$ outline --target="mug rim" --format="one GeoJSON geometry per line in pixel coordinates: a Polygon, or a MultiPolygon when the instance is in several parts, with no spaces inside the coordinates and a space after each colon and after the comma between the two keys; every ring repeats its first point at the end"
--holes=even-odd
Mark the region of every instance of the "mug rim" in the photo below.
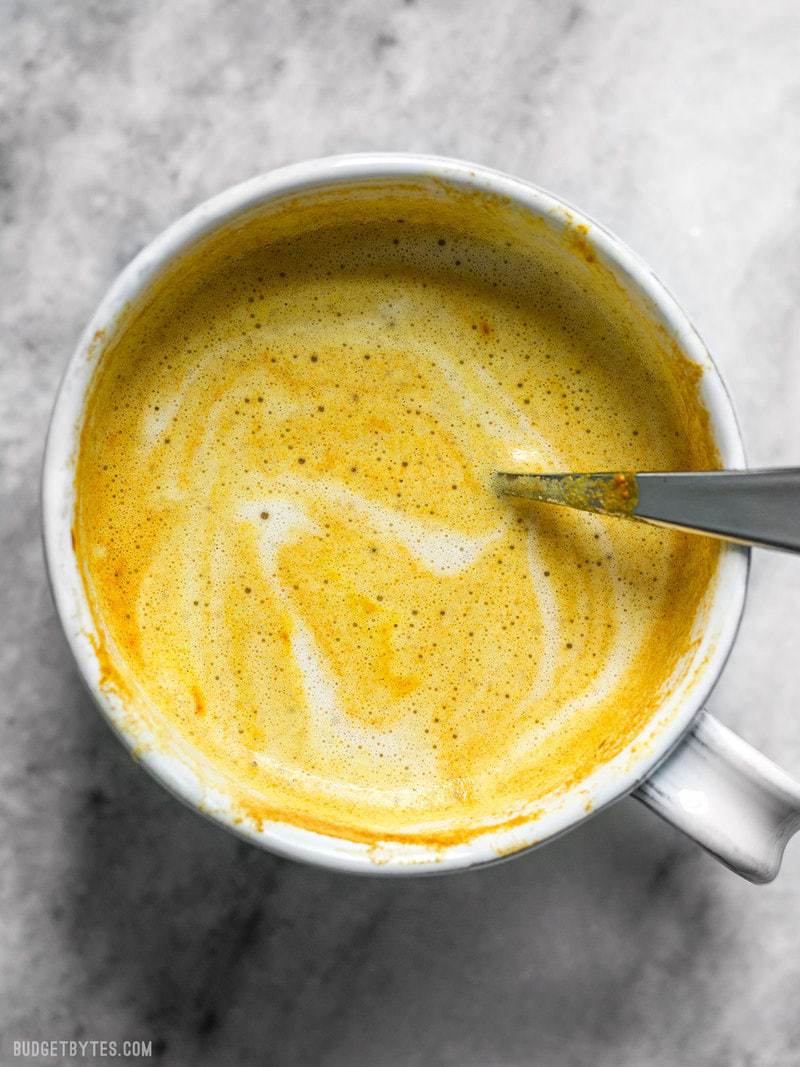
{"type": "MultiPolygon", "coordinates": [[[[613,233],[573,205],[528,181],[491,168],[446,157],[405,153],[359,153],[318,158],[276,169],[232,186],[197,206],[158,234],[114,279],[83,332],[61,378],[48,430],[42,471],[42,514],[46,568],[61,625],[80,673],[97,706],[129,751],[161,784],[190,807],[233,832],[279,855],[343,871],[382,875],[443,873],[491,864],[520,855],[559,836],[635,789],[678,745],[716,683],[735,641],[745,602],[750,553],[744,546],[723,544],[709,612],[719,616],[712,640],[690,689],[680,695],[665,721],[658,723],[662,708],[655,712],[639,734],[623,751],[553,802],[553,806],[512,831],[487,831],[460,845],[430,849],[414,846],[367,846],[285,824],[265,822],[261,829],[235,821],[223,795],[210,795],[176,759],[146,747],[123,725],[112,694],[102,688],[98,661],[89,634],[91,621],[71,542],[74,496],[74,468],[87,391],[103,346],[97,342],[123,311],[177,256],[230,221],[281,196],[373,180],[438,179],[451,186],[509,197],[513,203],[563,226],[587,226],[586,240],[634,291],[643,296],[682,352],[703,369],[700,390],[725,467],[745,467],[743,444],[730,396],[718,370],[691,321],[653,271],[613,233]]],[[[703,624],[703,640],[711,640],[708,625],[703,624]]]]}

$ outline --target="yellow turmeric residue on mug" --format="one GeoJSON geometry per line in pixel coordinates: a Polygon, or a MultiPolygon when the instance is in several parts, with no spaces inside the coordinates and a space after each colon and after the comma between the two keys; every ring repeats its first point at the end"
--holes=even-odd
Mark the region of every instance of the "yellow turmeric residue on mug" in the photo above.
{"type": "Polygon", "coordinates": [[[498,498],[490,489],[492,471],[703,469],[719,462],[687,362],[584,247],[515,209],[421,181],[316,194],[272,207],[212,240],[164,277],[106,340],[85,413],[76,479],[75,547],[104,656],[133,728],[147,731],[234,798],[243,819],[275,819],[352,840],[453,844],[495,826],[519,825],[552,792],[582,780],[639,734],[675,678],[714,579],[718,550],[714,542],[651,527],[498,498]]]}

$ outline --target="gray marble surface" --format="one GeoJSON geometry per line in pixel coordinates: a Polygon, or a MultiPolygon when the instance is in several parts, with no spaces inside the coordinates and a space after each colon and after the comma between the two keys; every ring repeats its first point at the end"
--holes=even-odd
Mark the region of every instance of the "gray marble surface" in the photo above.
{"type": "MultiPolygon", "coordinates": [[[[152,236],[191,205],[234,182],[287,161],[347,150],[405,149],[458,155],[524,175],[562,194],[613,228],[651,263],[695,320],[730,385],[753,464],[800,462],[800,8],[790,0],[577,0],[395,0],[51,2],[0,0],[0,441],[2,449],[0,524],[0,995],[1,1063],[11,1063],[13,1038],[146,1038],[160,1062],[177,1065],[602,1065],[784,1065],[800,1063],[800,846],[790,847],[780,880],[765,889],[743,883],[632,801],[623,802],[541,852],[483,872],[435,880],[392,883],[336,876],[273,858],[233,839],[180,806],[133,764],[98,717],[76,678],[46,587],[39,540],[38,475],[47,418],[62,367],[83,325],[115,273],[152,236]]],[[[762,553],[754,561],[749,606],[736,650],[709,705],[721,718],[796,773],[800,773],[800,562],[762,553]]]]}

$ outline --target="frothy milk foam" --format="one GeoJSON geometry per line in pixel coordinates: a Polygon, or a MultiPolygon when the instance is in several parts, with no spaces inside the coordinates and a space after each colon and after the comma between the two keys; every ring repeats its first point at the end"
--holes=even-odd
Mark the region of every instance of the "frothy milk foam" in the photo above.
{"type": "Polygon", "coordinates": [[[276,819],[358,841],[396,840],[448,844],[520,818],[549,794],[580,781],[634,739],[677,678],[714,580],[718,549],[711,541],[641,525],[498,499],[489,489],[492,470],[704,469],[719,463],[697,388],[697,373],[597,261],[578,231],[558,232],[506,204],[419,181],[330,191],[272,206],[208,242],[166,275],[123,319],[106,343],[90,393],[76,473],[75,546],[103,655],[105,682],[122,699],[130,725],[191,756],[249,819],[276,819]]]}

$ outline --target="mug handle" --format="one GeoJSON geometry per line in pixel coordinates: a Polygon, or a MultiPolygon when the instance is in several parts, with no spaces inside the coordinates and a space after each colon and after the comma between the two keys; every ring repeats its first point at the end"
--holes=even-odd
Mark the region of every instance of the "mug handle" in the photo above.
{"type": "Polygon", "coordinates": [[[800,783],[702,709],[690,729],[674,750],[632,794],[664,819],[688,835],[729,868],[754,883],[771,882],[778,873],[786,844],[800,826],[800,783]]]}

